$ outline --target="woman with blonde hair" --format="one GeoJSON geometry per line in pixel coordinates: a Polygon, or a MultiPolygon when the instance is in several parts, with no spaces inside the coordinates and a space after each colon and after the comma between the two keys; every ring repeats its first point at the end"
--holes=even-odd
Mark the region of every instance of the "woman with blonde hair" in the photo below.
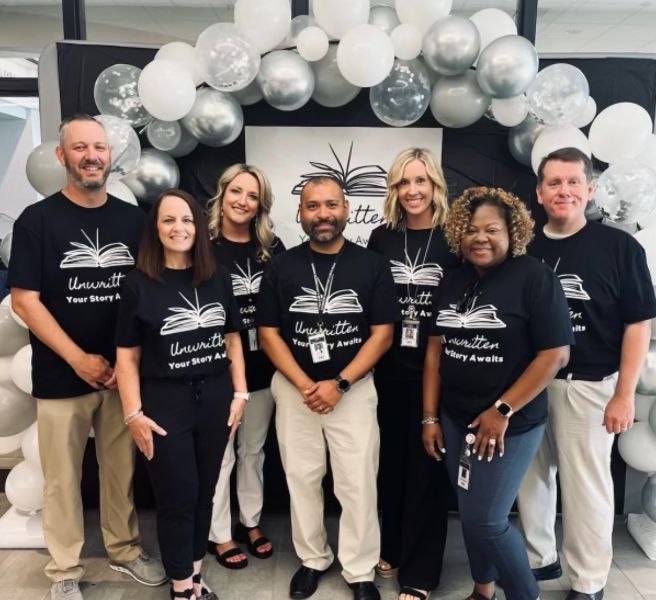
{"type": "Polygon", "coordinates": [[[239,307],[243,328],[241,333],[246,367],[246,375],[250,396],[237,437],[237,456],[235,457],[234,439],[230,438],[227,445],[215,494],[208,548],[220,564],[229,569],[240,569],[247,566],[248,558],[233,540],[246,543],[251,555],[262,559],[270,557],[273,552],[272,544],[260,531],[259,524],[263,503],[263,479],[264,447],[274,404],[269,388],[274,369],[259,347],[255,325],[256,302],[265,262],[273,255],[284,250],[283,244],[274,234],[270,214],[273,198],[270,184],[265,174],[254,165],[236,164],[227,168],[218,180],[217,193],[208,205],[210,238],[213,240],[217,262],[230,271],[233,291],[239,307]],[[237,496],[239,503],[240,519],[231,533],[230,476],[236,459],[237,465],[237,496]]]}
{"type": "Polygon", "coordinates": [[[381,557],[375,571],[382,577],[397,576],[401,589],[400,600],[424,600],[439,583],[447,528],[447,501],[449,484],[443,464],[428,458],[421,443],[422,403],[422,372],[433,294],[440,283],[446,269],[456,265],[458,261],[449,251],[442,229],[448,211],[446,183],[441,169],[432,153],[424,148],[408,148],[396,157],[388,173],[388,190],[384,206],[385,223],[372,232],[368,247],[388,257],[396,286],[397,296],[402,313],[402,322],[396,322],[394,344],[378,364],[374,375],[379,398],[378,413],[381,432],[381,447],[379,477],[379,499],[382,516],[381,557]]]}

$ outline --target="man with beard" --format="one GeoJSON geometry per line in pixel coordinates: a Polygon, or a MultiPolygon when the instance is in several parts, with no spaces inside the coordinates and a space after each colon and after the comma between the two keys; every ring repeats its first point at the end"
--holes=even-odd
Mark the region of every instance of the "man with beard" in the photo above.
{"type": "Polygon", "coordinates": [[[62,121],[56,155],[66,170],[68,180],[63,190],[26,208],[14,225],[12,256],[8,278],[14,311],[29,325],[32,350],[32,392],[37,401],[37,418],[40,456],[44,479],[43,531],[51,559],[45,573],[52,581],[51,600],[82,600],[78,583],[84,571],[79,559],[84,537],[80,481],[84,451],[91,427],[95,432],[96,455],[99,463],[101,529],[112,569],[128,574],[144,585],[157,586],[167,581],[160,563],[144,553],[140,545],[137,519],[132,498],[132,481],[135,453],[130,433],[125,426],[113,368],[115,355],[113,339],[116,314],[124,275],[133,268],[143,224],[143,212],[106,193],[106,181],[111,166],[109,145],[103,126],[88,115],[76,115],[62,121]]]}
{"type": "Polygon", "coordinates": [[[370,371],[392,342],[394,321],[399,318],[393,279],[384,257],[346,240],[343,235],[350,207],[338,182],[328,176],[309,179],[301,193],[299,217],[309,241],[272,258],[266,267],[257,308],[258,331],[263,349],[277,369],[270,387],[276,403],[276,428],[291,501],[292,540],[302,564],[290,582],[290,598],[305,599],[315,592],[319,580],[335,559],[327,541],[323,518],[322,480],[326,472],[326,448],[329,452],[336,496],[342,507],[338,553],[343,576],[352,589],[355,600],[378,600],[380,595],[372,580],[380,549],[376,486],[379,446],[379,434],[376,414],[377,396],[370,371]]]}

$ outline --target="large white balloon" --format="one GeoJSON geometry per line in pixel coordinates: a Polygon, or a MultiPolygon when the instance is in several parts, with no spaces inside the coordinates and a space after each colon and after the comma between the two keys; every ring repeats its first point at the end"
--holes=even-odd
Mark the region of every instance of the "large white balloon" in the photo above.
{"type": "Polygon", "coordinates": [[[21,447],[22,440],[26,432],[26,430],[11,436],[0,436],[0,456],[15,452],[17,450],[21,447]]]}
{"type": "Polygon", "coordinates": [[[540,70],[527,91],[527,96],[532,113],[539,119],[548,124],[564,124],[571,123],[582,111],[586,106],[589,95],[589,84],[584,74],[577,68],[572,65],[564,63],[555,63],[540,70]]]}
{"type": "Polygon", "coordinates": [[[637,391],[642,394],[649,395],[656,395],[656,341],[651,341],[648,352],[641,370],[637,387],[637,391]]]}
{"type": "Polygon", "coordinates": [[[656,135],[652,134],[647,137],[636,159],[639,162],[655,170],[656,170],[656,135]]]}
{"type": "Polygon", "coordinates": [[[411,60],[415,58],[420,54],[422,46],[422,37],[420,32],[416,26],[411,24],[400,24],[391,32],[390,37],[393,44],[396,57],[402,60],[411,60]]]}
{"type": "Polygon", "coordinates": [[[601,111],[594,120],[590,128],[589,135],[592,151],[595,157],[604,162],[613,163],[637,157],[653,129],[652,121],[648,112],[639,105],[628,102],[620,102],[612,105],[601,111]]]}
{"type": "Polygon", "coordinates": [[[28,427],[24,434],[21,444],[21,449],[24,459],[28,462],[30,462],[40,466],[40,461],[38,439],[38,425],[36,421],[28,427]]]}
{"type": "Polygon", "coordinates": [[[29,339],[27,330],[20,326],[12,315],[10,304],[10,297],[8,296],[0,304],[0,356],[12,355],[27,344],[29,343],[29,339]]]}
{"type": "Polygon", "coordinates": [[[177,64],[191,74],[195,86],[201,85],[204,81],[204,70],[198,56],[195,48],[186,42],[177,41],[173,41],[162,46],[155,55],[154,60],[167,60],[177,64]]]}
{"type": "Polygon", "coordinates": [[[7,295],[1,300],[0,304],[8,308],[12,317],[18,325],[27,330],[27,325],[24,321],[13,309],[11,302],[11,296],[7,295]]]}
{"type": "Polygon", "coordinates": [[[484,94],[478,85],[475,73],[470,70],[461,75],[454,77],[444,77],[439,79],[434,86],[430,105],[433,115],[439,123],[447,127],[465,127],[474,123],[480,119],[490,105],[490,98],[484,94]]]}
{"type": "Polygon", "coordinates": [[[635,396],[635,420],[649,422],[649,418],[652,407],[656,402],[656,396],[647,395],[636,393],[635,396]]]}
{"type": "Polygon", "coordinates": [[[314,16],[319,26],[327,32],[331,37],[340,40],[346,32],[354,28],[368,23],[370,9],[368,0],[314,0],[312,4],[313,8],[314,16]]]}
{"type": "Polygon", "coordinates": [[[611,164],[608,169],[602,173],[597,182],[594,194],[595,203],[607,219],[622,224],[635,224],[656,215],[656,171],[633,160],[611,164]]]}
{"type": "Polygon", "coordinates": [[[55,149],[58,144],[57,140],[56,141],[45,142],[34,148],[28,157],[26,164],[26,171],[27,179],[34,189],[42,195],[47,197],[57,192],[65,187],[67,183],[66,169],[60,163],[55,154],[55,149]]]}
{"type": "Polygon", "coordinates": [[[138,203],[136,198],[134,194],[127,185],[126,185],[121,181],[110,181],[107,186],[107,192],[123,201],[136,206],[138,203]]]}
{"type": "Polygon", "coordinates": [[[97,115],[96,120],[102,124],[106,133],[111,152],[111,167],[108,179],[110,181],[120,179],[133,170],[137,165],[140,157],[141,147],[139,139],[133,128],[124,120],[114,116],[108,115],[97,115]]]}
{"type": "Polygon", "coordinates": [[[480,37],[480,51],[482,52],[490,43],[499,38],[508,35],[517,35],[517,28],[514,19],[502,10],[494,8],[487,8],[474,13],[470,18],[478,30],[480,37]]]}
{"type": "Polygon", "coordinates": [[[597,108],[596,101],[589,95],[585,106],[581,113],[573,120],[572,124],[578,128],[582,128],[590,124],[594,118],[596,114],[597,108]]]}
{"type": "Polygon", "coordinates": [[[275,48],[288,34],[291,22],[291,8],[289,0],[267,0],[263,2],[259,0],[237,0],[234,9],[234,22],[238,29],[255,44],[261,55],[275,48]]]}
{"type": "Polygon", "coordinates": [[[41,509],[43,505],[43,475],[40,466],[31,462],[23,461],[17,465],[12,469],[7,477],[5,484],[5,490],[8,500],[15,509],[25,512],[33,512],[41,509]]]}
{"type": "Polygon", "coordinates": [[[631,429],[619,436],[618,447],[619,452],[624,461],[630,466],[638,471],[651,472],[656,472],[656,436],[652,430],[648,422],[636,422],[631,429]]]}
{"type": "Polygon", "coordinates": [[[531,163],[533,170],[536,174],[541,160],[550,153],[561,148],[572,147],[576,148],[580,150],[589,157],[591,156],[590,144],[585,135],[577,128],[571,125],[565,125],[561,126],[548,127],[540,134],[536,140],[531,153],[531,163]]]}
{"type": "Polygon", "coordinates": [[[0,383],[0,436],[12,436],[24,430],[32,423],[36,420],[36,402],[30,394],[20,390],[15,385],[10,382],[0,383]]]}
{"type": "Polygon", "coordinates": [[[409,23],[415,25],[424,34],[439,19],[446,16],[450,13],[452,6],[452,0],[396,0],[395,5],[396,11],[399,18],[402,23],[409,23]]]}
{"type": "Polygon", "coordinates": [[[27,394],[32,394],[32,377],[31,373],[32,347],[28,344],[17,351],[12,360],[11,370],[12,380],[15,386],[19,388],[23,392],[27,394]]]}
{"type": "Polygon", "coordinates": [[[514,127],[522,123],[528,114],[528,103],[526,98],[523,94],[511,98],[503,99],[493,98],[491,102],[491,108],[492,114],[498,123],[507,127],[514,127]]]}
{"type": "Polygon", "coordinates": [[[656,225],[638,231],[634,236],[638,242],[642,245],[645,251],[647,262],[653,284],[656,283],[656,225]]]}
{"type": "Polygon", "coordinates": [[[161,59],[153,61],[144,67],[140,76],[138,85],[139,95],[146,110],[156,118],[165,121],[175,121],[187,114],[193,105],[196,95],[196,88],[191,73],[175,62],[168,60],[161,59]]]}
{"type": "Polygon", "coordinates": [[[325,57],[329,46],[329,41],[325,32],[320,27],[308,27],[299,33],[297,40],[297,48],[300,55],[307,61],[313,62],[320,60],[325,57]]]}
{"type": "Polygon", "coordinates": [[[345,79],[354,85],[361,87],[371,87],[378,84],[388,76],[394,63],[394,46],[389,36],[380,29],[372,25],[365,24],[351,29],[342,37],[337,50],[337,63],[340,70],[345,79]]]}

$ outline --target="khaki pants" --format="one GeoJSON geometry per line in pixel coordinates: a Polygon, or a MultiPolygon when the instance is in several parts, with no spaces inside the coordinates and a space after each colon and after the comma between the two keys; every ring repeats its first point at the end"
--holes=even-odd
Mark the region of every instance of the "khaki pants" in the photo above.
{"type": "Polygon", "coordinates": [[[556,472],[559,476],[561,490],[563,537],[563,554],[568,565],[572,589],[585,593],[595,593],[605,586],[612,559],[612,534],[614,519],[614,497],[610,463],[614,435],[608,434],[602,425],[605,406],[614,392],[617,379],[615,375],[598,382],[556,379],[548,386],[549,418],[542,443],[522,482],[517,499],[521,526],[525,537],[531,567],[536,568],[553,563],[557,558],[556,540],[554,529],[556,514],[556,472]]]}
{"type": "Polygon", "coordinates": [[[116,391],[104,390],[77,397],[64,399],[37,399],[39,448],[44,481],[43,530],[51,559],[45,570],[47,576],[53,581],[82,578],[84,570],[80,562],[80,554],[84,540],[83,510],[80,487],[83,457],[91,426],[95,432],[96,454],[99,466],[100,498],[100,517],[103,539],[110,559],[117,562],[128,562],[140,555],[138,524],[132,496],[132,482],[135,458],[134,445],[128,429],[124,425],[120,399],[116,391]]]}
{"type": "Polygon", "coordinates": [[[276,403],[276,427],[282,462],[285,472],[290,495],[292,536],[295,549],[304,566],[320,570],[326,570],[335,558],[328,544],[324,521],[324,502],[321,484],[327,469],[326,449],[329,453],[334,482],[334,492],[342,507],[339,528],[338,558],[342,566],[342,574],[348,583],[373,580],[375,566],[380,556],[380,533],[377,512],[376,481],[379,451],[379,432],[376,414],[377,396],[372,377],[368,376],[354,384],[351,390],[344,395],[332,413],[323,415],[313,412],[303,403],[303,398],[296,388],[280,373],[276,372],[272,378],[271,391],[276,403]]]}

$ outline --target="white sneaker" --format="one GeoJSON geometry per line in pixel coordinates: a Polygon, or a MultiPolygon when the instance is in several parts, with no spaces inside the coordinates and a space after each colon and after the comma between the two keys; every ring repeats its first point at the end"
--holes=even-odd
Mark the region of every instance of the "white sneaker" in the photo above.
{"type": "Polygon", "coordinates": [[[83,597],[80,591],[78,581],[71,579],[67,579],[54,583],[51,587],[51,600],[83,600],[83,597]]]}

